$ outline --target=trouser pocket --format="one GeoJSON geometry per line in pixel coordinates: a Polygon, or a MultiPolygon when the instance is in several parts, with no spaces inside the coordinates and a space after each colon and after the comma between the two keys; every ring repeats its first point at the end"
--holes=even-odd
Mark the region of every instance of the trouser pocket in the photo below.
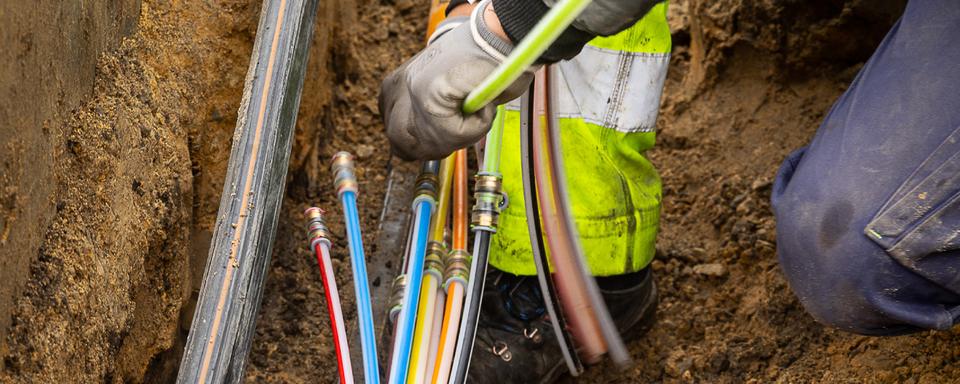
{"type": "Polygon", "coordinates": [[[901,264],[955,292],[960,292],[960,213],[960,128],[957,128],[913,173],[898,189],[873,218],[864,231],[867,236],[882,247],[901,264]]]}

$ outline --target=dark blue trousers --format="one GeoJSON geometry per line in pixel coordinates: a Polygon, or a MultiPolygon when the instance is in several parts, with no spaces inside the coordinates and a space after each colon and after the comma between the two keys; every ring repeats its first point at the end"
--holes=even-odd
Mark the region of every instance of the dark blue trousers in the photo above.
{"type": "Polygon", "coordinates": [[[913,0],[842,97],[837,101],[809,145],[792,154],[783,164],[774,183],[773,206],[777,220],[778,253],[784,274],[805,308],[820,322],[852,332],[877,335],[901,334],[924,329],[950,329],[960,317],[960,2],[952,0],[913,0]]]}

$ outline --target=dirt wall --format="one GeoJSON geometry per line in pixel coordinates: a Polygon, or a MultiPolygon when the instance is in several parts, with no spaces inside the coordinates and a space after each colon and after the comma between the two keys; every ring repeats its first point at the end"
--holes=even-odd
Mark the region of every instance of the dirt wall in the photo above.
{"type": "MultiPolygon", "coordinates": [[[[78,97],[59,114],[45,118],[51,128],[33,142],[47,140],[3,159],[5,164],[26,164],[36,158],[44,159],[48,176],[38,182],[46,190],[46,220],[17,215],[16,222],[31,224],[23,232],[33,237],[33,252],[3,253],[3,259],[18,263],[23,288],[18,292],[3,292],[0,303],[12,303],[0,350],[0,382],[168,382],[174,377],[193,310],[193,297],[202,276],[242,90],[259,14],[259,1],[181,2],[145,0],[126,10],[139,17],[134,34],[103,55],[59,46],[33,46],[40,55],[82,56],[90,73],[84,81],[53,71],[44,72],[55,84],[35,92],[46,97],[86,89],[86,97],[78,97]]],[[[318,21],[291,167],[299,179],[310,180],[310,173],[304,170],[311,147],[304,143],[317,137],[334,92],[331,64],[350,66],[343,55],[332,56],[334,18],[349,23],[350,14],[339,15],[335,3],[325,2],[318,21]]],[[[96,7],[96,14],[116,20],[122,9],[96,7]]],[[[63,34],[88,39],[95,30],[69,30],[64,26],[63,34]]],[[[3,3],[0,16],[9,8],[28,15],[29,6],[3,3]]],[[[4,73],[2,84],[17,85],[16,76],[4,73]]],[[[0,138],[14,137],[16,130],[3,130],[0,138]]],[[[18,174],[34,176],[35,171],[21,167],[18,174]]],[[[16,65],[25,66],[23,57],[11,56],[16,65]]]]}
{"type": "Polygon", "coordinates": [[[55,145],[64,129],[64,120],[93,90],[96,63],[101,53],[120,46],[121,38],[134,32],[139,14],[140,0],[113,0],[96,2],[68,2],[52,1],[40,2],[6,1],[0,3],[0,44],[4,47],[0,52],[0,124],[0,355],[4,354],[7,329],[10,324],[13,299],[19,295],[29,275],[29,265],[36,257],[46,228],[56,209],[52,198],[55,188],[54,157],[55,145]]]}

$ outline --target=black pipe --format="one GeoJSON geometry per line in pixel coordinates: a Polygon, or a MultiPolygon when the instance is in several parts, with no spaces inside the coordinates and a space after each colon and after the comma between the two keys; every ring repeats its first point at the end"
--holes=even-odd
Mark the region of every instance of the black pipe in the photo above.
{"type": "Polygon", "coordinates": [[[476,305],[465,306],[463,316],[461,331],[463,335],[457,338],[464,345],[456,347],[465,351],[457,356],[457,361],[454,361],[452,367],[456,367],[451,374],[450,383],[465,383],[474,345],[482,298],[484,292],[485,280],[488,265],[489,245],[493,232],[485,229],[474,229],[474,245],[473,254],[475,267],[471,269],[470,281],[476,281],[472,290],[466,292],[465,303],[476,303],[476,305]]]}
{"type": "Polygon", "coordinates": [[[264,0],[256,39],[247,76],[217,220],[199,297],[177,379],[177,383],[234,383],[242,381],[247,356],[255,329],[255,319],[259,308],[264,279],[270,259],[285,182],[293,131],[301,94],[306,63],[316,15],[317,0],[264,0]]]}

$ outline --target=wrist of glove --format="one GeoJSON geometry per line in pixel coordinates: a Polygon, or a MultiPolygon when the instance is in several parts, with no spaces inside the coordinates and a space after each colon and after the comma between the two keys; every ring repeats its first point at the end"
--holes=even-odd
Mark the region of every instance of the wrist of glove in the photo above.
{"type": "Polygon", "coordinates": [[[526,90],[533,78],[533,69],[529,70],[490,104],[473,114],[464,116],[462,105],[468,93],[480,84],[503,60],[513,47],[509,42],[501,40],[488,29],[483,19],[483,12],[490,3],[486,0],[476,7],[470,17],[452,18],[441,24],[431,38],[428,47],[403,64],[382,82],[379,104],[389,139],[395,154],[405,159],[438,159],[480,140],[490,128],[496,106],[518,97],[526,90]]]}

